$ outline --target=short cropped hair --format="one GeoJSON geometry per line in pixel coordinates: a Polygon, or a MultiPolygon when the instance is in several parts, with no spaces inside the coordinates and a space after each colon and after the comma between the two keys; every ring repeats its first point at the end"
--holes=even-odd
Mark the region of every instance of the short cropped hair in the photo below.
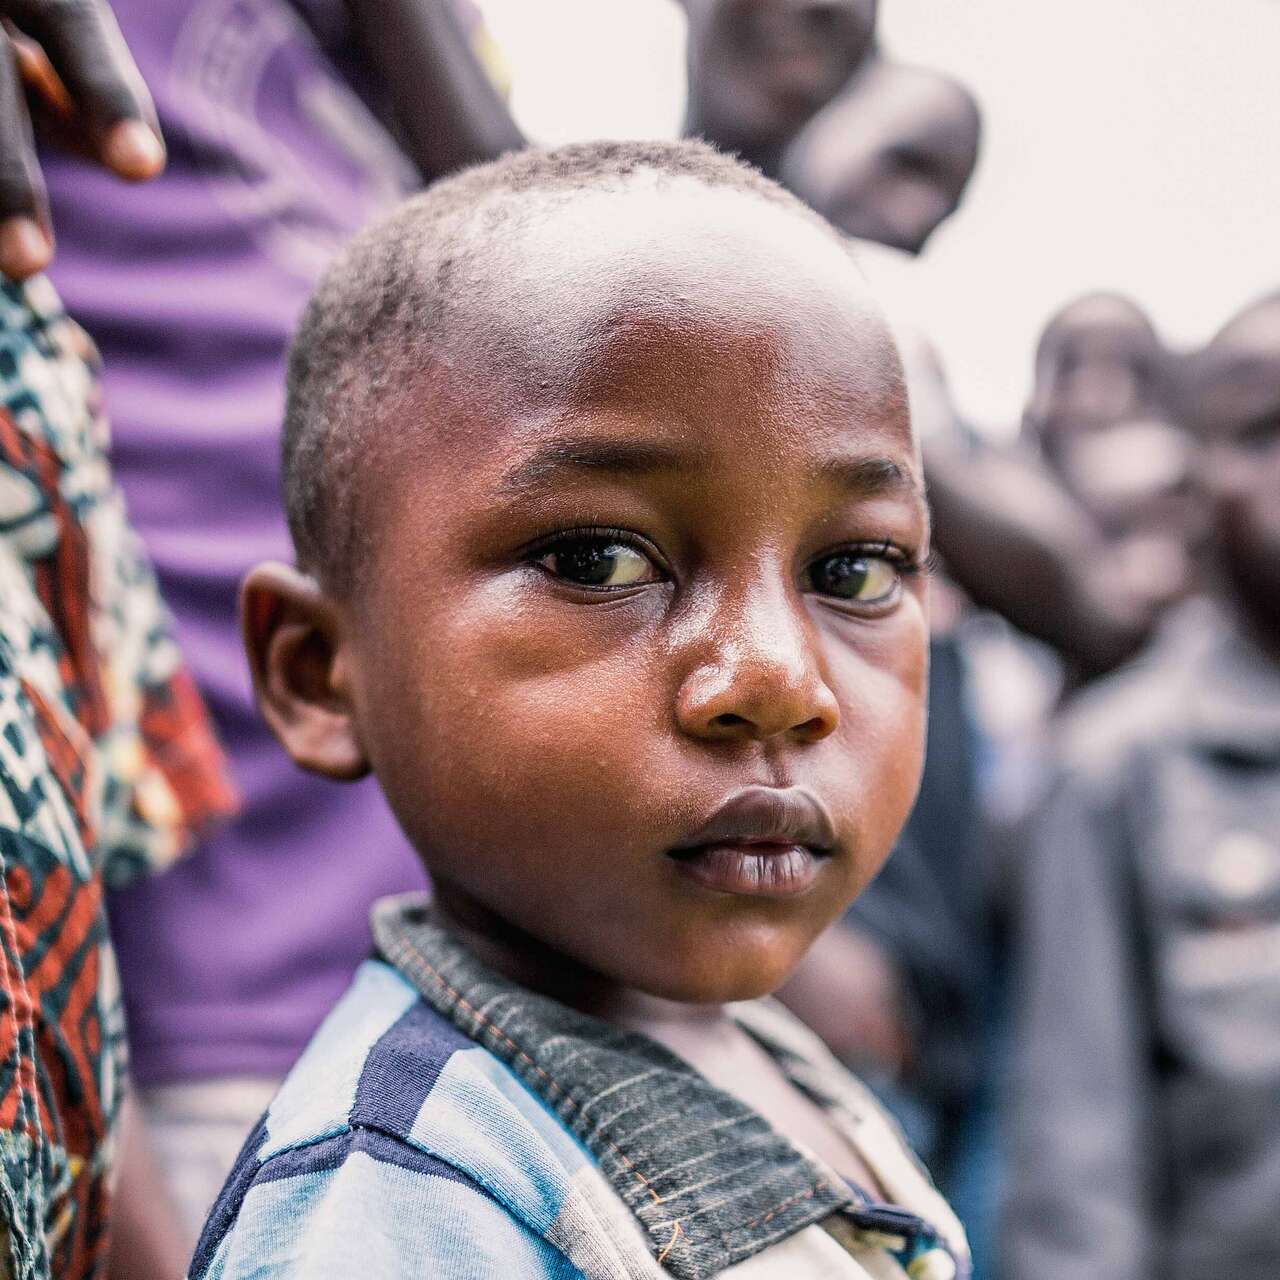
{"type": "Polygon", "coordinates": [[[467,309],[481,285],[498,286],[499,248],[549,202],[581,192],[619,190],[638,177],[689,179],[708,187],[735,190],[787,208],[835,236],[828,225],[787,191],[737,159],[699,142],[599,142],[519,151],[441,180],[359,234],[328,268],[306,308],[290,352],[283,440],[282,494],[299,564],[336,592],[351,586],[358,549],[358,475],[383,396],[435,357],[455,354],[449,342],[466,331],[467,309]]]}

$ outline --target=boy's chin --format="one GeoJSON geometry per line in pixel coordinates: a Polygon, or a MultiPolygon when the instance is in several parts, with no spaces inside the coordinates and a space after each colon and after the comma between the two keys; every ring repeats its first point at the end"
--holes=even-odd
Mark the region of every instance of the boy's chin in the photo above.
{"type": "Polygon", "coordinates": [[[708,955],[699,963],[685,970],[667,971],[660,974],[637,975],[631,985],[649,995],[679,1003],[712,1005],[757,999],[770,995],[785,984],[803,956],[805,947],[781,954],[753,952],[749,954],[723,958],[708,955]]]}

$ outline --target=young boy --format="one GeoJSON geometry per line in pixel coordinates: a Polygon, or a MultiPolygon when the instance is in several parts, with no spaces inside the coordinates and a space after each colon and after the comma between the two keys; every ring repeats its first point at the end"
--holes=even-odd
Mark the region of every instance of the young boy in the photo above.
{"type": "Polygon", "coordinates": [[[295,341],[286,427],[285,489],[299,566],[262,565],[245,582],[245,629],[262,712],[299,765],[337,779],[373,774],[434,879],[435,901],[393,899],[374,909],[377,949],[252,1134],[205,1229],[192,1276],[518,1277],[952,1277],[968,1267],[961,1229],[877,1107],[794,1020],[758,998],[773,990],[881,865],[912,803],[919,778],[925,706],[927,517],[896,351],[837,235],[770,181],[700,144],[594,144],[516,155],[439,184],[357,239],[322,282],[295,341]]]}
{"type": "Polygon", "coordinates": [[[1187,406],[1205,448],[1196,466],[1211,510],[1215,558],[1212,599],[1190,602],[1168,617],[1145,658],[1078,699],[1064,732],[1062,775],[1044,810],[1024,880],[1021,1068],[1017,1074],[1004,1274],[1070,1280],[1135,1280],[1156,1275],[1188,1280],[1268,1280],[1280,1273],[1275,1213],[1280,1193],[1280,820],[1280,294],[1241,312],[1191,363],[1187,406]]]}

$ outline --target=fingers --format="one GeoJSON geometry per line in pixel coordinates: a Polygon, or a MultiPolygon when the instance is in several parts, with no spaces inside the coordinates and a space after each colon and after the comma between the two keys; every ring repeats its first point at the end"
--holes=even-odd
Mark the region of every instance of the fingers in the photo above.
{"type": "Polygon", "coordinates": [[[52,255],[44,193],[34,152],[30,123],[13,52],[8,39],[0,35],[0,270],[13,279],[21,280],[45,268],[52,255]]]}
{"type": "Polygon", "coordinates": [[[102,162],[121,176],[136,181],[156,175],[164,166],[164,151],[149,95],[111,12],[103,0],[8,0],[9,15],[22,32],[39,42],[58,78],[62,81],[102,162]]]}

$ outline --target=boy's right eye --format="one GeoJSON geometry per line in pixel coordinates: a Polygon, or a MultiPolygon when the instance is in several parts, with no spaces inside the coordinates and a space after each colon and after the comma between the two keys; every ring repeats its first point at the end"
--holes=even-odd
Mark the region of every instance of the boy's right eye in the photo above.
{"type": "Polygon", "coordinates": [[[598,590],[622,589],[658,581],[662,577],[652,559],[636,546],[621,540],[615,534],[571,534],[541,547],[533,561],[554,577],[577,586],[598,590]]]}

